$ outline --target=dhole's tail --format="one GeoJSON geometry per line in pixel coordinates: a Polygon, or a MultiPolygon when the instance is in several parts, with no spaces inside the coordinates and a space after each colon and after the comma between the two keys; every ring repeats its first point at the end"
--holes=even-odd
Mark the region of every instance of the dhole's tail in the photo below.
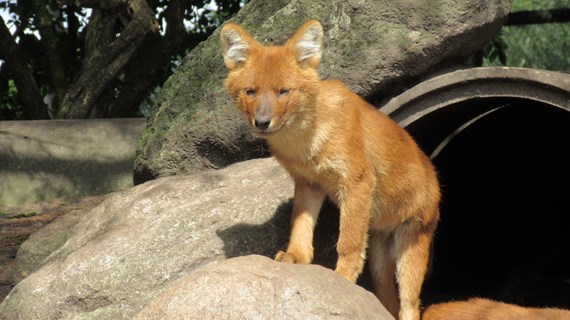
{"type": "Polygon", "coordinates": [[[467,301],[461,301],[436,304],[428,307],[423,313],[422,320],[570,320],[570,311],[561,309],[551,308],[527,308],[490,300],[478,298],[473,298],[467,301]]]}

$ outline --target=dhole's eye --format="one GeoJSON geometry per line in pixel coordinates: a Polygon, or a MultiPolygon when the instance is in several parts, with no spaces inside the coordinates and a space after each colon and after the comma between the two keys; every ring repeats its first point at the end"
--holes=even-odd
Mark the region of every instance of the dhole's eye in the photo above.
{"type": "Polygon", "coordinates": [[[288,94],[289,94],[289,89],[281,89],[279,92],[279,96],[284,96],[288,94]]]}
{"type": "Polygon", "coordinates": [[[245,89],[245,91],[246,95],[251,96],[255,96],[256,91],[255,90],[251,88],[249,88],[245,89]]]}

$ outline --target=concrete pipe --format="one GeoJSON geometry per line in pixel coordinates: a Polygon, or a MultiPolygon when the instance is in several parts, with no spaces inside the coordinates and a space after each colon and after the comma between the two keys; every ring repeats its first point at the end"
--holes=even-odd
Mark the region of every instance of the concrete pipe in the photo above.
{"type": "Polygon", "coordinates": [[[529,306],[556,306],[570,309],[570,203],[570,75],[538,70],[507,68],[476,68],[448,73],[423,82],[388,102],[382,109],[410,132],[427,154],[431,155],[439,173],[443,191],[442,216],[434,244],[434,256],[432,276],[427,282],[424,297],[425,303],[476,296],[486,297],[529,306]]]}

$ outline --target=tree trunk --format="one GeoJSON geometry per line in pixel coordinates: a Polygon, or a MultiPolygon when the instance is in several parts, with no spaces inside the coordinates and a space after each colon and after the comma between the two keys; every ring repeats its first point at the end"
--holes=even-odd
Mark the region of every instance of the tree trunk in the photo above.
{"type": "Polygon", "coordinates": [[[63,99],[67,90],[67,82],[65,68],[66,65],[63,59],[60,41],[55,29],[52,15],[48,10],[47,3],[43,0],[33,0],[32,3],[36,14],[38,30],[42,39],[41,43],[45,52],[48,63],[50,77],[55,91],[56,100],[59,104],[63,99]]]}
{"type": "Polygon", "coordinates": [[[19,50],[18,46],[7,27],[2,17],[0,17],[0,58],[4,60],[9,71],[13,78],[18,91],[18,96],[25,111],[31,119],[49,119],[47,107],[44,103],[36,82],[25,58],[25,55],[19,50]]]}
{"type": "MultiPolygon", "coordinates": [[[[185,7],[184,0],[171,0],[164,13],[166,22],[166,28],[164,36],[160,37],[157,35],[147,35],[143,47],[146,49],[138,52],[125,68],[125,82],[121,91],[117,99],[111,102],[110,109],[110,116],[115,118],[122,117],[131,117],[135,116],[141,103],[152,89],[156,86],[160,84],[166,69],[170,67],[170,58],[181,51],[182,51],[183,45],[188,36],[184,24],[184,13],[185,7]]],[[[205,40],[206,36],[202,36],[199,40],[205,40]]]]}
{"type": "Polygon", "coordinates": [[[144,0],[127,0],[123,1],[100,2],[107,5],[112,4],[121,4],[108,10],[94,9],[88,28],[95,28],[92,34],[101,32],[100,28],[105,28],[104,37],[86,37],[86,58],[76,82],[69,89],[63,101],[58,118],[87,118],[94,112],[94,108],[99,98],[134,55],[146,35],[150,32],[156,32],[158,25],[153,12],[144,0]],[[125,21],[125,26],[118,37],[109,40],[108,36],[117,23],[109,23],[110,20],[125,21]]]}
{"type": "Polygon", "coordinates": [[[570,22],[570,8],[560,8],[562,9],[543,10],[525,11],[521,11],[513,12],[509,14],[508,19],[505,25],[523,25],[534,24],[553,23],[557,23],[570,22]]]}

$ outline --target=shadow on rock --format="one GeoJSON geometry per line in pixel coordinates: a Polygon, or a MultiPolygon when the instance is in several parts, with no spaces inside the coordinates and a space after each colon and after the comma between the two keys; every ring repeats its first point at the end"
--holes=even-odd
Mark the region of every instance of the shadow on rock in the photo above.
{"type": "MultiPolygon", "coordinates": [[[[228,228],[218,231],[217,234],[223,241],[223,249],[227,258],[249,255],[260,255],[273,258],[277,251],[286,249],[289,237],[290,229],[290,217],[293,205],[293,199],[279,205],[271,219],[265,223],[260,225],[246,224],[238,224],[228,228]]],[[[336,243],[338,238],[339,222],[339,214],[338,210],[333,203],[327,200],[321,210],[316,228],[313,242],[315,250],[313,264],[317,264],[334,270],[337,258],[336,243]]]]}

